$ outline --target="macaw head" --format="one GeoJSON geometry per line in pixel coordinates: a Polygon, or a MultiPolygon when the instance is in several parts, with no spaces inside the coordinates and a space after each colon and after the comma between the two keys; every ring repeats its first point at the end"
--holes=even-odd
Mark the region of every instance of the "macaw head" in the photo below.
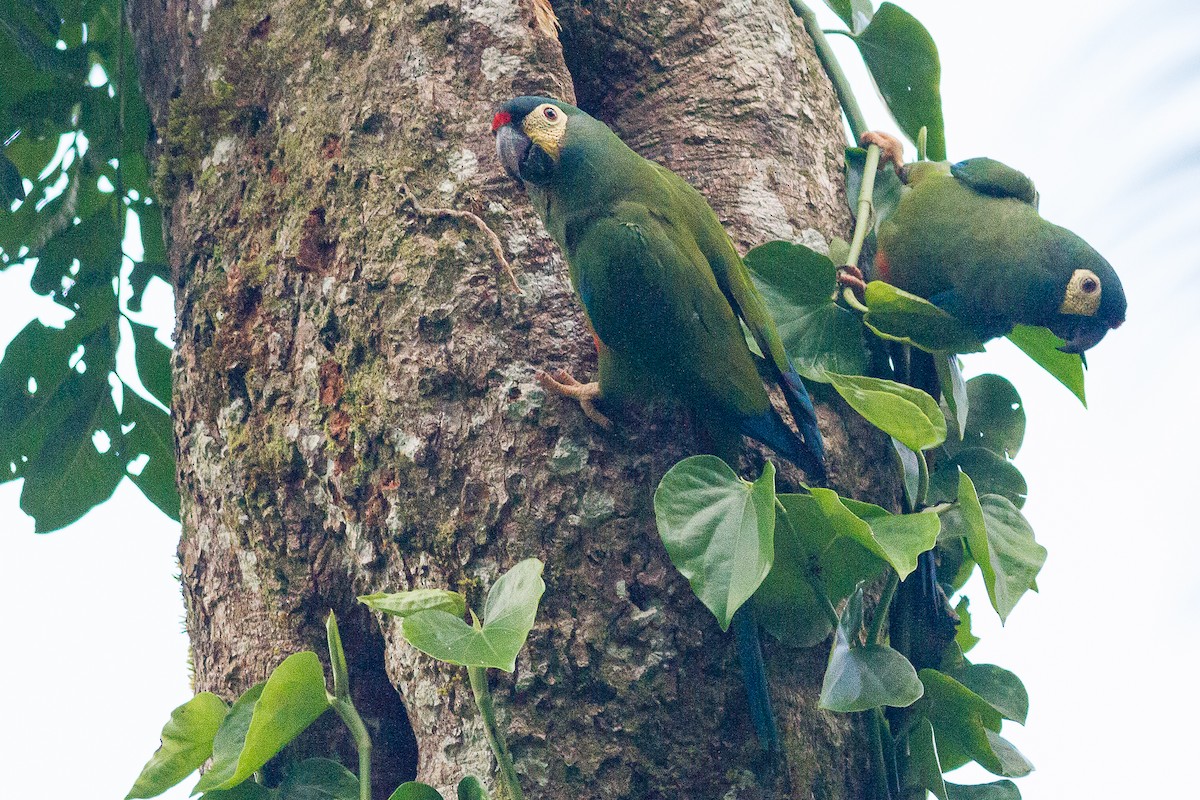
{"type": "Polygon", "coordinates": [[[506,172],[514,179],[541,186],[552,180],[560,163],[572,122],[580,118],[588,118],[586,114],[570,104],[544,97],[522,96],[506,102],[497,110],[492,122],[492,131],[496,138],[497,152],[506,172]]]}
{"type": "Polygon", "coordinates": [[[1121,281],[1112,267],[1104,258],[1079,237],[1061,228],[1062,235],[1053,256],[1059,278],[1056,288],[1057,312],[1047,327],[1066,343],[1058,349],[1064,352],[1080,354],[1097,344],[1109,330],[1119,327],[1125,320],[1127,304],[1121,281]]]}

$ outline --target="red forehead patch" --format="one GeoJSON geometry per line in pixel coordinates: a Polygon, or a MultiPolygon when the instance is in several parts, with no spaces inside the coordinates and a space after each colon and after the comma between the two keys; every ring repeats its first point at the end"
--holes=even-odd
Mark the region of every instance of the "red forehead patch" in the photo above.
{"type": "Polygon", "coordinates": [[[505,111],[499,111],[493,118],[491,129],[493,133],[501,127],[510,123],[511,121],[511,114],[505,111]]]}

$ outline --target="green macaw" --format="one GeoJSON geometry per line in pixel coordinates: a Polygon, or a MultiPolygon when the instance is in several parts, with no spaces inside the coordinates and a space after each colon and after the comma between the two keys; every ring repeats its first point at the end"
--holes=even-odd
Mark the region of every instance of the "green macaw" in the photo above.
{"type": "MultiPolygon", "coordinates": [[[[573,286],[582,302],[595,339],[598,356],[598,382],[583,385],[564,372],[541,378],[547,389],[578,399],[589,416],[607,426],[607,419],[592,406],[595,400],[635,398],[653,392],[673,394],[691,407],[721,456],[735,456],[742,434],[761,441],[819,481],[825,480],[823,444],[809,395],[786,354],[775,325],[748,272],[713,210],[699,193],[673,172],[636,154],[604,124],[571,105],[550,98],[524,96],[501,105],[492,122],[500,160],[509,175],[523,183],[545,226],[566,257],[573,286]],[[772,406],[742,328],[743,322],[764,355],[765,369],[781,387],[800,434],[788,427],[772,406]]],[[[733,625],[753,722],[761,745],[777,753],[779,745],[752,608],[748,603],[734,615],[733,625]]]]}
{"type": "Polygon", "coordinates": [[[508,175],[523,182],[546,228],[566,256],[573,285],[582,302],[597,343],[599,381],[583,385],[564,373],[542,379],[548,389],[580,400],[589,415],[604,423],[592,404],[595,400],[636,398],[654,392],[676,396],[693,409],[722,456],[733,456],[741,434],[760,440],[820,482],[825,476],[823,445],[810,397],[784,350],[778,331],[730,238],[701,194],[672,172],[636,154],[605,125],[572,105],[547,98],[526,96],[504,103],[492,120],[499,156],[508,175]],[[767,369],[781,386],[801,435],[787,426],[773,408],[740,323],[744,322],[765,357],[767,369]]]}
{"type": "MultiPolygon", "coordinates": [[[[1123,324],[1127,305],[1121,281],[1109,263],[1079,236],[1042,218],[1038,212],[1038,194],[1027,176],[993,159],[977,158],[953,164],[945,162],[915,162],[897,169],[906,185],[895,211],[879,225],[875,277],[931,301],[972,327],[985,340],[1009,333],[1016,323],[1046,327],[1066,342],[1060,350],[1080,354],[1097,344],[1107,332],[1123,324]]],[[[883,145],[886,154],[899,164],[898,142],[884,134],[868,134],[865,141],[883,145]]]]}

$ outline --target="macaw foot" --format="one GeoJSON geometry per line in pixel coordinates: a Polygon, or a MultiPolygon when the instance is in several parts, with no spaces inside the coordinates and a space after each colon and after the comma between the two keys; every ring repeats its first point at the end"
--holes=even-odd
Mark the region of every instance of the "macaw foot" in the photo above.
{"type": "Polygon", "coordinates": [[[857,266],[849,265],[843,265],[838,268],[837,275],[837,281],[840,286],[848,286],[855,290],[861,297],[865,291],[866,284],[863,272],[857,266]]]}
{"type": "Polygon", "coordinates": [[[614,427],[609,419],[595,407],[594,401],[600,398],[601,394],[598,382],[581,383],[565,370],[558,370],[552,375],[540,370],[535,377],[548,392],[577,400],[586,416],[607,431],[614,427]]]}
{"type": "Polygon", "coordinates": [[[901,141],[892,135],[877,131],[871,131],[863,134],[860,140],[860,145],[866,147],[873,144],[879,147],[881,151],[881,163],[893,162],[898,174],[904,165],[903,152],[903,145],[901,141]]]}

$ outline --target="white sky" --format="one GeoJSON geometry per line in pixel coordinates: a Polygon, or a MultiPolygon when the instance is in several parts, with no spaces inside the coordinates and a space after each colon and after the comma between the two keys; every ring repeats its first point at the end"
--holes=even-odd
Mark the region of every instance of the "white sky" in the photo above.
{"type": "MultiPolygon", "coordinates": [[[[1184,796],[1194,788],[1197,700],[1200,529],[1190,508],[1199,479],[1200,431],[1192,407],[1200,393],[1200,378],[1192,363],[1200,349],[1200,206],[1193,188],[1200,178],[1200,5],[1190,0],[970,3],[963,0],[909,0],[899,3],[928,26],[941,52],[948,149],[953,160],[987,154],[1025,171],[1038,182],[1044,216],[1081,234],[1111,261],[1122,276],[1130,303],[1128,322],[1089,354],[1088,411],[1017,351],[999,344],[968,360],[969,373],[996,371],[1012,379],[1026,403],[1028,431],[1018,462],[1032,489],[1025,511],[1050,555],[1035,595],[1027,595],[1002,631],[980,586],[973,587],[976,632],[985,638],[970,657],[1010,668],[1023,678],[1032,698],[1028,728],[1008,725],[1005,732],[1039,768],[1018,783],[1026,800],[1184,796]]],[[[6,688],[5,760],[7,797],[122,798],[147,757],[170,710],[190,696],[174,552],[179,530],[126,482],[112,500],[66,531],[38,537],[18,506],[19,483],[0,484],[0,601],[6,620],[0,684],[6,688]]],[[[7,342],[38,309],[27,289],[28,271],[0,272],[0,342],[7,342]]],[[[869,123],[894,130],[873,97],[859,90],[869,123]]],[[[845,65],[854,67],[850,43],[834,36],[845,65]]],[[[955,776],[960,782],[993,779],[979,770],[955,776]]]]}

